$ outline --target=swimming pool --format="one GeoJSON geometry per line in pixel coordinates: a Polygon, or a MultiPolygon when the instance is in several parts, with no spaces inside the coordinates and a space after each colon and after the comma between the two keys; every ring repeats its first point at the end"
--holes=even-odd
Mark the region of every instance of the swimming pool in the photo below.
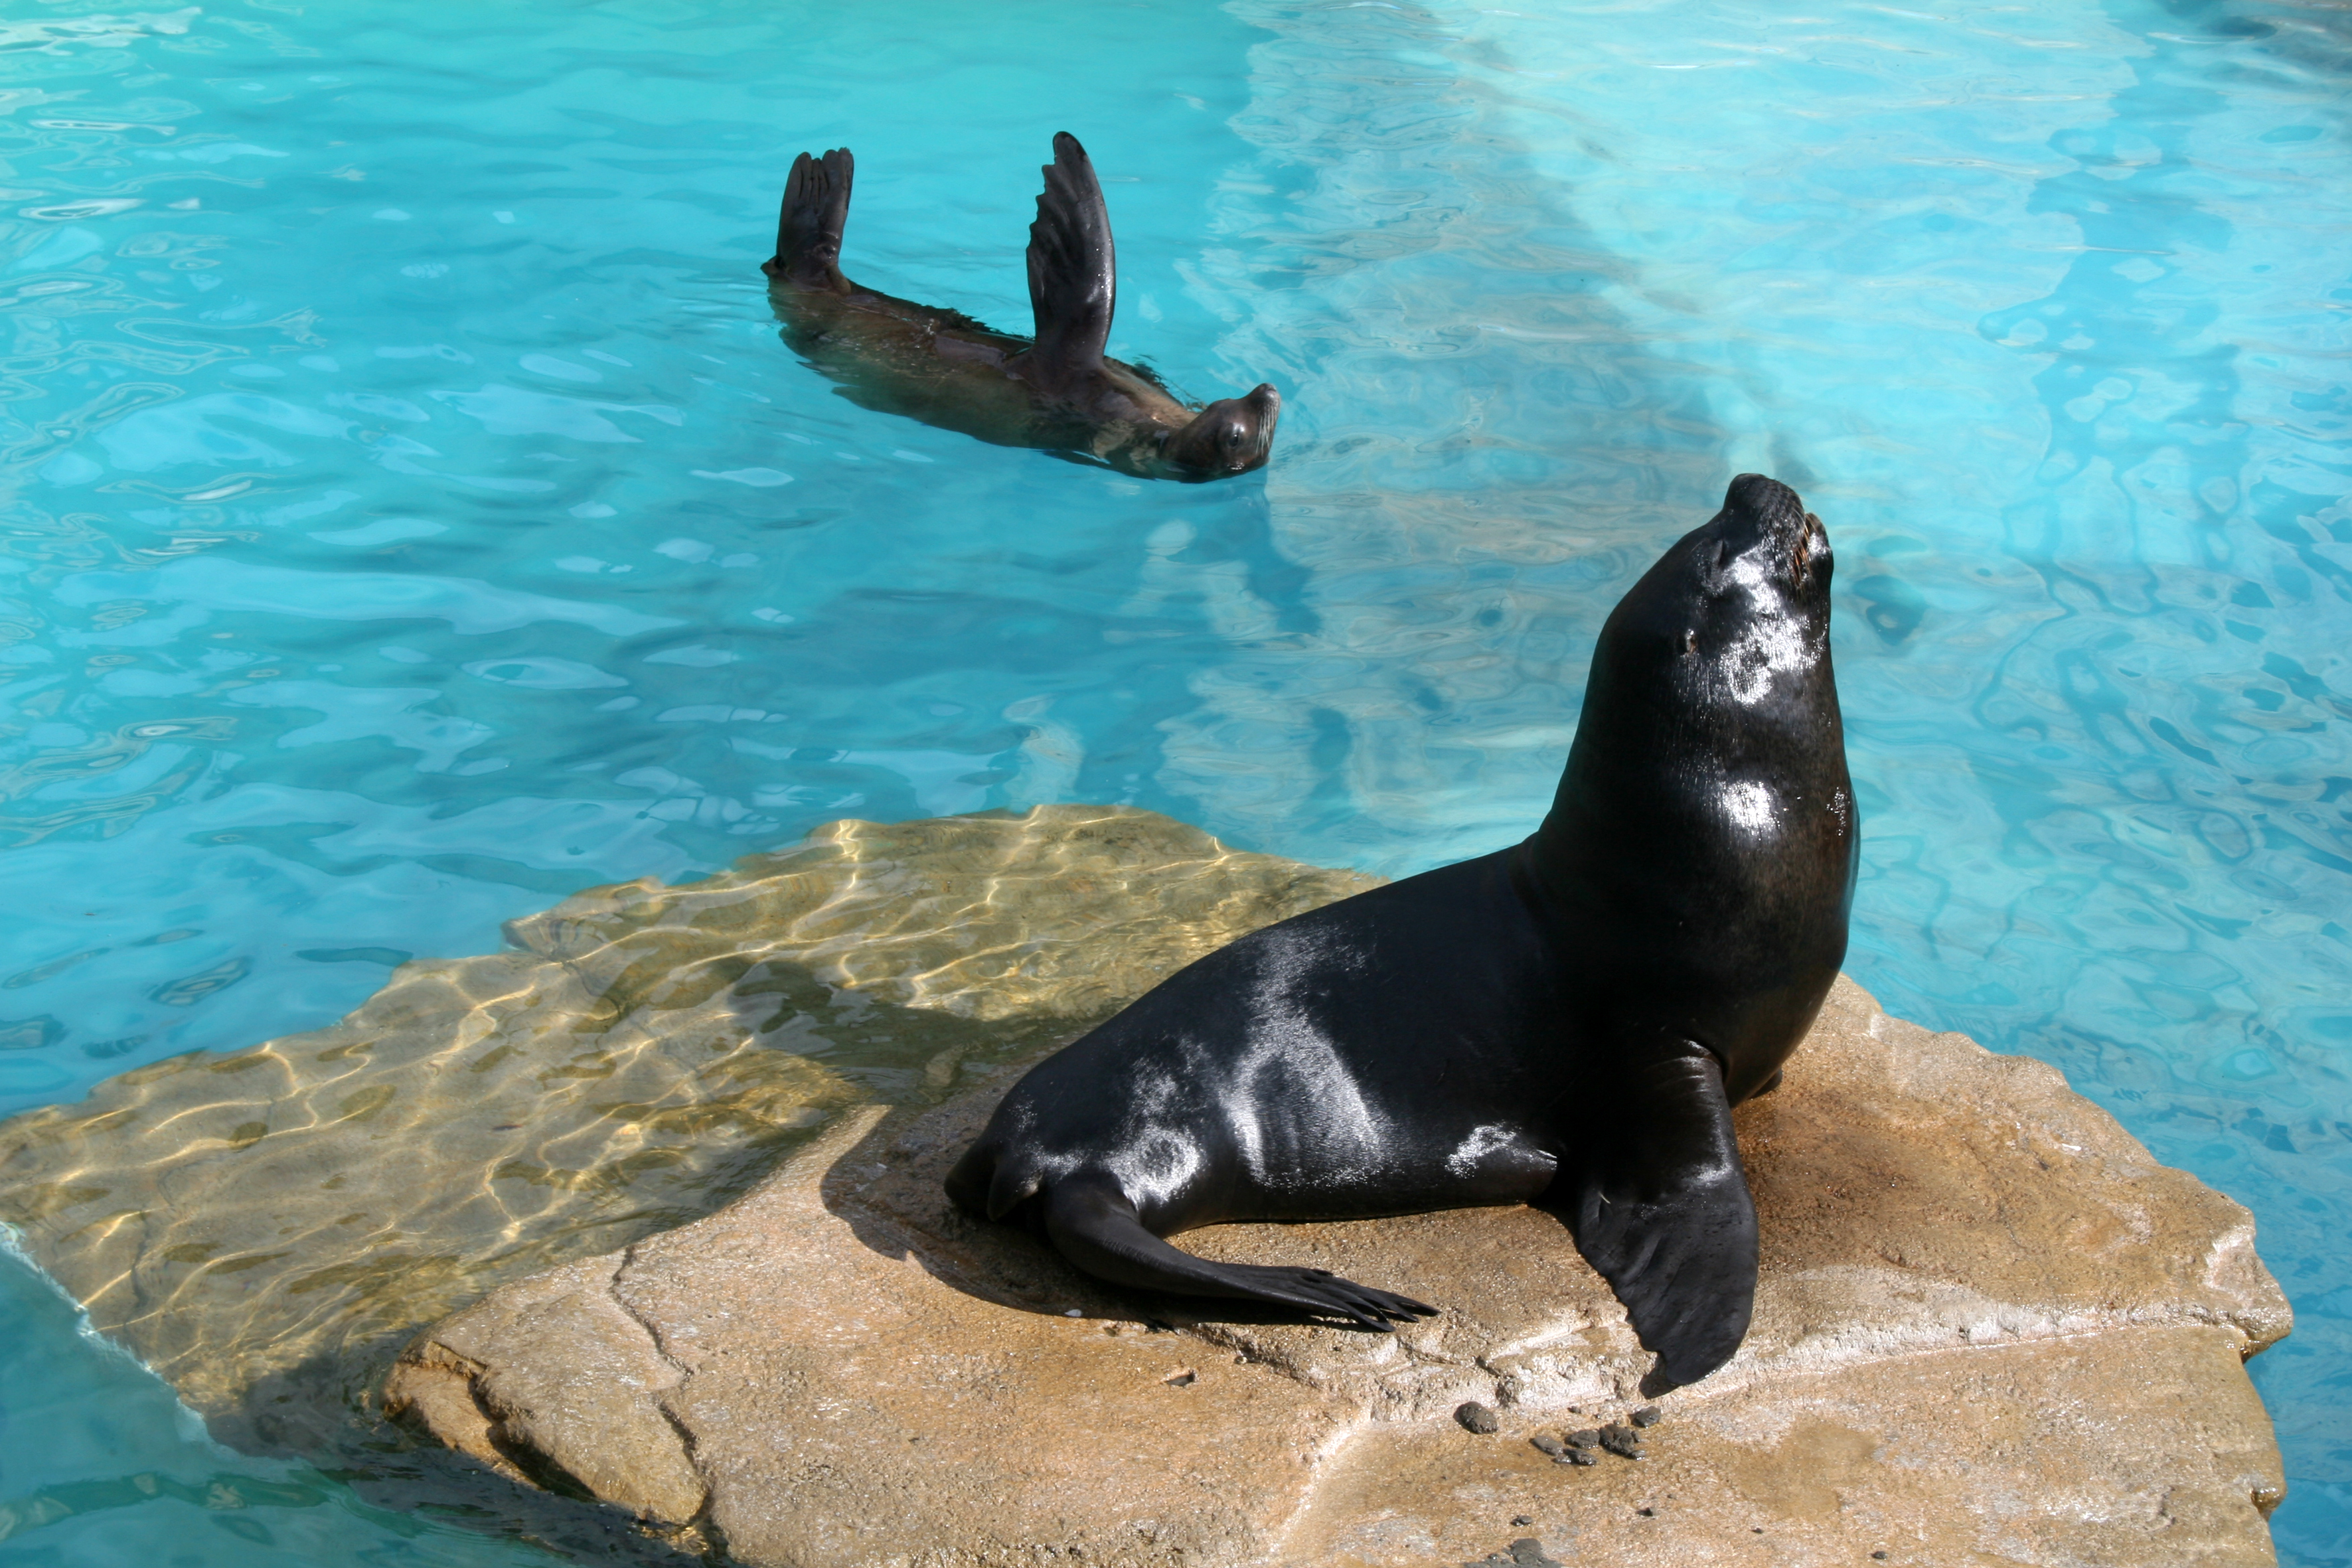
{"type": "MultiPolygon", "coordinates": [[[[1732,472],[1775,472],[1822,514],[1840,550],[1838,652],[1866,845],[1850,970],[1894,1011],[2053,1061],[2157,1151],[2252,1206],[2299,1326],[2252,1366],[2278,1421],[2293,1492],[2273,1522],[2285,1561],[2352,1563],[2352,1434],[2347,1431],[2352,1047],[2352,514],[2344,507],[2352,238],[2340,14],[2277,5],[1832,5],[1783,20],[1701,3],[1516,12],[1381,4],[788,9],[693,0],[247,4],[132,14],[60,3],[0,23],[0,284],[9,335],[0,366],[0,693],[5,695],[0,1111],[67,1099],[136,1063],[316,1026],[362,1000],[402,957],[495,948],[499,923],[597,880],[695,874],[845,814],[889,819],[1045,800],[1130,801],[1261,849],[1393,874],[1485,851],[1527,831],[1557,779],[1599,617],[1666,540],[1708,516],[1732,472]],[[1112,348],[1203,397],[1272,380],[1286,405],[1265,474],[1205,488],[1127,480],[856,409],[782,348],[757,271],[790,155],[847,142],[860,160],[850,275],[1016,330],[1027,316],[1019,250],[1051,132],[1079,133],[1104,175],[1122,264],[1112,348]]],[[[522,1563],[535,1550],[369,1507],[337,1479],[212,1447],[143,1373],[84,1341],[36,1279],[0,1264],[0,1563],[522,1563]]]]}

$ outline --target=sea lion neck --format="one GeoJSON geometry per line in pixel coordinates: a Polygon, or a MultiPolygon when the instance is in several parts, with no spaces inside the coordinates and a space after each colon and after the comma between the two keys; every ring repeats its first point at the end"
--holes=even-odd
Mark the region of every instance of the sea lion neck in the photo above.
{"type": "MultiPolygon", "coordinates": [[[[1852,808],[1828,634],[1832,554],[1824,530],[1790,489],[1760,475],[1734,479],[1718,514],[1673,544],[1613,609],[1597,637],[1576,734],[1548,816],[1523,851],[1529,877],[1540,888],[1590,900],[1607,895],[1628,836],[1654,842],[1660,860],[1749,859],[1748,839],[1826,809],[1850,829],[1852,808]]],[[[1606,922],[1609,912],[1595,907],[1583,917],[1606,922]]]]}

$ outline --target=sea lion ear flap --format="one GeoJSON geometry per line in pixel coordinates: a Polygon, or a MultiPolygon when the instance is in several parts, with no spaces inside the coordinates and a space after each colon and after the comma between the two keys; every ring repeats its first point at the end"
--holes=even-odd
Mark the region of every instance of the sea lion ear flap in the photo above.
{"type": "Polygon", "coordinates": [[[1097,368],[1107,344],[1115,309],[1115,252],[1105,201],[1090,159],[1076,139],[1063,132],[1054,138],[1055,162],[1044,167],[1045,188],[1037,199],[1037,216],[1032,226],[1027,264],[1034,321],[1034,360],[1055,378],[1097,368]]]}
{"type": "Polygon", "coordinates": [[[1666,1041],[1635,1048],[1607,1089],[1608,1112],[1592,1120],[1596,1143],[1586,1151],[1581,1175],[1562,1194],[1564,1215],[1585,1258],[1611,1283],[1642,1343],[1659,1357],[1643,1390],[1652,1394],[1698,1381],[1721,1366],[1738,1350],[1751,1320],[1758,1267],[1757,1217],[1738,1155],[1719,1065],[1710,1054],[1689,1041],[1666,1041]]]}

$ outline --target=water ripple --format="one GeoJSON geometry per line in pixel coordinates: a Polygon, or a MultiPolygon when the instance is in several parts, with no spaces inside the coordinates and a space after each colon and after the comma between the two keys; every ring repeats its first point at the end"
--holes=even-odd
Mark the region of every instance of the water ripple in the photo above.
{"type": "MultiPolygon", "coordinates": [[[[695,874],[843,814],[886,819],[1062,799],[1152,805],[1253,847],[1392,873],[1493,847],[1536,820],[1572,731],[1591,638],[1613,597],[1744,468],[1790,479],[1828,521],[1841,554],[1838,646],[1867,833],[1853,966],[1897,1010],[2055,1061],[2150,1143],[2252,1205],[2302,1327],[2254,1367],[2279,1415],[2295,1490],[2276,1521],[2289,1562],[2352,1563],[2341,1377],[2347,1344],[2352,924],[2352,513],[2346,512],[2347,70],[2352,39],[2332,12],[2238,0],[2184,14],[2151,2],[1774,13],[1645,0],[1569,15],[1278,0],[1117,9],[447,6],[110,13],[81,0],[0,23],[0,843],[17,921],[0,938],[0,1106],[68,1099],[127,1066],[325,1025],[410,955],[488,952],[500,923],[594,881],[695,874]],[[1124,276],[1112,348],[1204,395],[1272,379],[1286,395],[1284,438],[1265,477],[1217,487],[1143,486],[856,409],[782,346],[757,273],[782,167],[803,147],[856,146],[856,275],[1012,327],[1026,319],[1019,251],[1048,133],[1079,132],[1107,175],[1124,276]]],[[[131,1400],[88,1364],[50,1383],[37,1356],[5,1371],[21,1413],[131,1400]]],[[[68,1442],[55,1468],[0,1440],[1,1496],[110,1470],[68,1442]]],[[[138,1507],[41,1529],[140,1555],[138,1507]]],[[[298,1507],[310,1561],[336,1556],[320,1505],[298,1507]]]]}

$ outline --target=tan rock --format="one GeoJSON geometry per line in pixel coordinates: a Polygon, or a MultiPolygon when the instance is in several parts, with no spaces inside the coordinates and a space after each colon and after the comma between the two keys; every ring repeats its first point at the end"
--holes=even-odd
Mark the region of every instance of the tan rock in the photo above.
{"type": "Polygon", "coordinates": [[[2266,1563],[2262,1511],[2280,1487],[2268,1424],[2235,1362],[2286,1331],[2286,1311],[2238,1206],[2164,1167],[2046,1068],[1891,1020],[1843,984],[1778,1095],[1739,1113],[1766,1244],[1756,1328],[1738,1358],[1705,1384],[1669,1395],[1643,1461],[1557,1468],[1524,1439],[1626,1411],[1649,1361],[1555,1222],[1526,1208],[1195,1233],[1185,1244],[1223,1258],[1313,1262],[1443,1304],[1445,1315],[1388,1339],[1288,1324],[1210,1321],[1096,1287],[1024,1236],[951,1214],[938,1182],[1018,1063],[1070,1037],[1183,963],[1255,928],[1371,882],[1234,850],[1169,819],[1115,808],[1043,807],[1025,816],[838,825],[703,883],[596,889],[510,928],[515,952],[409,966],[341,1025],[228,1056],[191,1056],[123,1074],[85,1100],[0,1122],[0,1215],[22,1247],[232,1439],[360,1456],[380,1450],[352,1406],[412,1335],[385,1396],[409,1421],[511,1480],[607,1500],[688,1547],[721,1546],[741,1563],[1363,1563],[1471,1562],[1524,1536],[1528,1553],[1630,1563],[2266,1563]],[[1471,1397],[1499,1409],[1503,1433],[1475,1438],[1449,1419],[1471,1397]]]}
{"type": "MultiPolygon", "coordinates": [[[[1890,1019],[1843,981],[1777,1095],[1742,1110],[1739,1125],[1764,1229],[1757,1323],[1738,1358],[1706,1383],[1666,1395],[1647,1459],[1557,1467],[1524,1439],[1620,1415],[1636,1403],[1649,1359],[1555,1221],[1521,1207],[1349,1224],[1217,1227],[1185,1244],[1233,1260],[1313,1263],[1438,1302],[1444,1315],[1387,1337],[1279,1323],[1218,1322],[1097,1287],[1025,1236],[951,1212],[938,1180],[1000,1091],[994,1085],[927,1112],[848,1121],[724,1211],[538,1288],[511,1286],[422,1335],[392,1377],[390,1401],[455,1444],[481,1443],[478,1411],[498,1407],[494,1440],[652,1520],[698,1526],[743,1564],[1345,1562],[1413,1563],[1481,1557],[1518,1535],[1582,1559],[1641,1563],[1853,1562],[2179,1563],[2271,1562],[2263,1515],[2281,1493],[2275,1445],[2239,1362],[2286,1331],[2286,1304],[2254,1255],[2246,1212],[2147,1152],[2049,1068],[1890,1019]],[[593,1423],[520,1394],[607,1335],[616,1311],[648,1333],[663,1367],[626,1395],[667,1419],[705,1498],[694,1515],[587,1479],[611,1459],[593,1423]],[[1500,1409],[1504,1434],[1473,1437],[1449,1417],[1471,1397],[1500,1409]]],[[[619,1428],[653,1434],[642,1409],[619,1428]]]]}
{"type": "Polygon", "coordinates": [[[1307,1508],[1280,1542],[1281,1560],[1343,1565],[1454,1563],[1483,1558],[1511,1538],[1533,1538],[1557,1560],[1648,1568],[1870,1563],[1878,1550],[1892,1563],[1949,1568],[2051,1564],[2257,1565],[2274,1562],[2252,1492],[2276,1486],[2277,1462],[2266,1419],[2241,1365],[2245,1341],[2230,1329],[2126,1329],[1895,1356],[1675,1402],[1675,1415],[1647,1434],[1645,1459],[1566,1472],[1522,1441],[1465,1441],[1427,1422],[1370,1429],[1318,1476],[1307,1508]]]}
{"type": "MultiPolygon", "coordinates": [[[[110,1079],[79,1104],[46,1108],[0,1123],[0,1226],[88,1309],[93,1325],[144,1359],[229,1439],[315,1453],[348,1432],[350,1397],[369,1391],[415,1330],[499,1285],[684,1224],[733,1197],[846,1108],[878,1096],[921,1103],[964,1078],[1055,1044],[1193,958],[1271,921],[1373,884],[1370,879],[1228,849],[1194,827],[1130,809],[1048,805],[1030,812],[898,824],[835,822],[784,852],[750,857],[726,874],[673,889],[650,880],[593,889],[509,927],[515,952],[403,964],[384,989],[337,1026],[239,1052],[178,1057],[110,1079]]],[[[647,1479],[646,1506],[677,1510],[687,1479],[647,1479]]],[[[499,1407],[524,1427],[544,1394],[499,1407]]]]}

